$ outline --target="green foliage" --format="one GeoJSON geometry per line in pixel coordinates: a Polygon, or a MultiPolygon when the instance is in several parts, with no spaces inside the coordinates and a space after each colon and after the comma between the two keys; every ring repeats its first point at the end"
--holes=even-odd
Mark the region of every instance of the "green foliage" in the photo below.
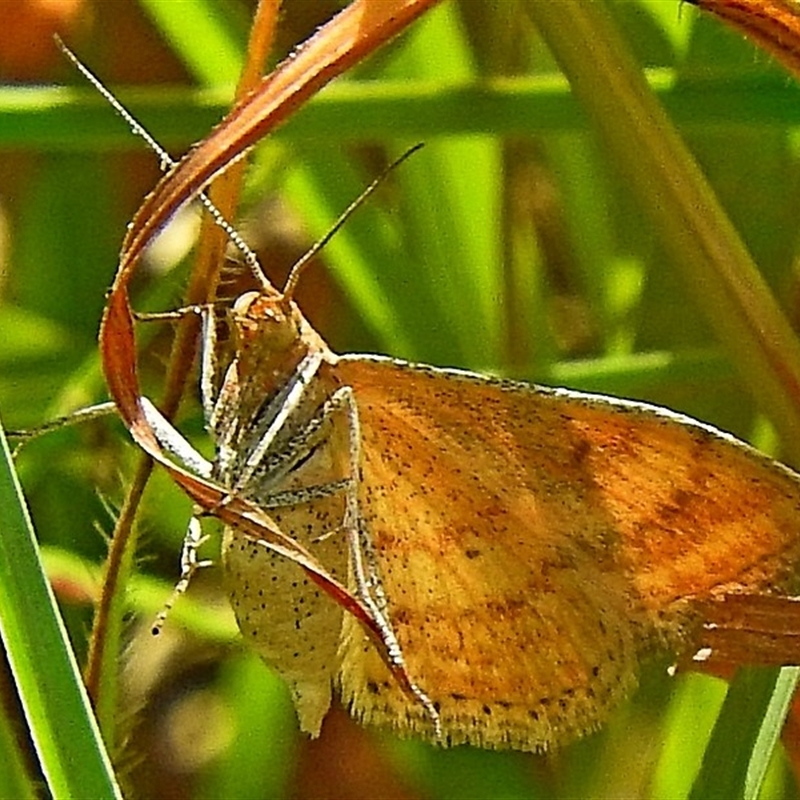
{"type": "MultiPolygon", "coordinates": [[[[54,598],[41,565],[31,525],[16,476],[4,432],[0,429],[0,521],[3,533],[0,542],[0,626],[10,666],[45,778],[53,797],[66,798],[82,795],[107,798],[121,797],[62,623],[57,611],[54,598]]],[[[25,771],[11,731],[4,723],[4,790],[21,797],[35,796],[34,784],[25,771]]]]}
{"type": "MultiPolygon", "coordinates": [[[[771,406],[741,368],[747,355],[713,333],[712,295],[684,278],[659,230],[634,194],[618,153],[603,145],[520,4],[442,4],[385,51],[325,92],[256,152],[243,217],[253,219],[267,195],[278,194],[284,203],[261,222],[272,253],[306,246],[323,231],[387,161],[421,139],[427,143],[336,236],[322,256],[333,283],[309,272],[300,301],[337,350],[375,352],[652,401],[686,412],[766,448],[787,451],[762,412],[771,406]],[[306,233],[286,236],[287,221],[306,233]]],[[[7,86],[0,91],[0,160],[20,159],[13,178],[0,188],[9,241],[0,289],[0,412],[7,427],[22,428],[105,398],[94,337],[126,221],[156,173],[134,178],[139,194],[126,187],[140,144],[76,79],[77,89],[7,86]]],[[[179,544],[191,505],[158,474],[143,504],[143,551],[128,602],[143,627],[131,623],[120,676],[121,725],[130,731],[128,746],[112,748],[123,779],[143,796],[161,794],[160,779],[179,776],[189,797],[283,797],[314,768],[314,749],[296,735],[292,709],[281,687],[258,662],[238,651],[230,618],[220,607],[219,569],[207,570],[177,607],[160,640],[150,640],[148,626],[175,579],[179,544]],[[144,769],[154,752],[175,760],[173,768],[144,769]]],[[[462,750],[448,752],[349,729],[343,740],[352,773],[379,774],[376,792],[402,790],[427,797],[690,796],[718,794],[753,796],[766,769],[763,798],[797,794],[776,739],[792,676],[760,673],[759,703],[744,703],[753,683],[731,689],[720,726],[713,728],[727,689],[719,680],[692,674],[670,679],[662,663],[646,672],[639,693],[604,730],[550,757],[462,750]]],[[[798,91],[793,82],[746,43],[678,2],[642,1],[608,3],[619,28],[783,307],[796,319],[797,275],[798,91]]],[[[108,420],[58,432],[29,444],[16,461],[77,657],[84,659],[90,614],[80,597],[94,591],[108,531],[136,457],[119,424],[108,420]]],[[[188,26],[186,0],[176,25],[170,0],[147,0],[151,37],[162,36],[193,82],[119,91],[156,137],[181,152],[221,115],[235,69],[243,39],[238,19],[224,0],[197,2],[204,26],[188,26]]],[[[179,306],[185,269],[141,276],[134,303],[139,310],[179,306]]],[[[169,331],[154,323],[144,332],[143,382],[157,397],[169,331]]],[[[2,763],[24,763],[10,733],[1,729],[2,763]]],[[[182,425],[203,446],[196,409],[188,405],[182,425]]],[[[585,68],[601,70],[587,47],[585,68]]],[[[646,172],[640,181],[663,181],[664,175],[646,172]]]]}

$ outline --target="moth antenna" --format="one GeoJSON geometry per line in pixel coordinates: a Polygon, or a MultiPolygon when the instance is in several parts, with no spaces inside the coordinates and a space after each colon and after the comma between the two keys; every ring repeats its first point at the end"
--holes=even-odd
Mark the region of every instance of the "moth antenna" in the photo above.
{"type": "Polygon", "coordinates": [[[347,220],[369,197],[385,180],[388,176],[408,158],[423,147],[425,143],[418,143],[407,150],[396,159],[364,189],[360,195],[347,206],[330,228],[293,266],[282,291],[283,299],[286,303],[291,302],[302,272],[309,262],[333,237],[343,226],[347,220]]]}
{"type": "MultiPolygon", "coordinates": [[[[81,74],[100,94],[126,123],[134,134],[141,137],[158,158],[161,170],[165,172],[172,168],[177,163],[146,129],[122,104],[89,68],[80,61],[59,36],[54,35],[55,43],[65,56],[81,74]]],[[[272,288],[254,252],[247,244],[239,233],[204,192],[196,196],[210,215],[215,224],[223,230],[229,239],[240,252],[257,281],[266,289],[272,288]]]]}

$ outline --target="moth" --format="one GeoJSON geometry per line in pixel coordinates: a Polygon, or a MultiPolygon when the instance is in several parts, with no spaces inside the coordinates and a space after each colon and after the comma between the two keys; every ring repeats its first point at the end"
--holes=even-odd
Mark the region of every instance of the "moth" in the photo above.
{"type": "MultiPolygon", "coordinates": [[[[202,457],[138,390],[133,329],[126,284],[142,249],[160,223],[146,203],[123,248],[122,266],[109,296],[101,331],[101,352],[111,395],[132,435],[202,507],[227,523],[222,555],[228,589],[244,637],[289,684],[302,729],[316,736],[336,691],[358,719],[443,744],[541,750],[566,743],[600,726],[635,685],[641,662],[660,653],[689,657],[708,640],[723,655],[747,655],[740,627],[717,610],[733,599],[741,617],[747,617],[747,598],[780,598],[796,591],[800,542],[800,476],[732,437],[682,415],[642,403],[542,387],[367,355],[335,355],[307,322],[293,299],[299,268],[279,292],[252,263],[262,288],[237,298],[226,313],[203,307],[201,398],[207,427],[216,444],[212,462],[202,457]]],[[[183,547],[184,585],[200,563],[197,550],[203,536],[193,522],[183,547]]],[[[770,639],[771,632],[751,629],[755,641],[770,639]]]]}
{"type": "Polygon", "coordinates": [[[640,662],[655,654],[695,648],[701,605],[732,595],[792,590],[800,549],[800,478],[732,437],[679,414],[645,404],[494,379],[464,371],[439,369],[373,356],[333,354],[309,324],[287,292],[249,292],[236,300],[223,321],[206,313],[201,391],[208,428],[217,443],[214,463],[204,462],[146,400],[146,415],[165,449],[180,455],[227,495],[249,501],[363,605],[377,625],[378,637],[326,594],[288,554],[233,524],[226,531],[223,548],[226,582],[243,636],[290,685],[302,729],[317,735],[335,689],[359,720],[448,743],[537,750],[564,743],[599,726],[635,685],[640,662]],[[218,326],[229,329],[229,358],[218,379],[213,374],[218,326]]]}

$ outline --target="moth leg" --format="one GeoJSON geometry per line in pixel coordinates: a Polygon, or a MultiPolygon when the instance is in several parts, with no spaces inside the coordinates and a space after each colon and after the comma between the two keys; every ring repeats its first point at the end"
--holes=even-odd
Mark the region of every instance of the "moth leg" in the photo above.
{"type": "MultiPolygon", "coordinates": [[[[350,476],[321,483],[299,487],[283,491],[275,491],[273,487],[283,481],[289,473],[299,468],[315,454],[318,448],[325,440],[325,425],[337,413],[341,412],[345,406],[341,395],[333,394],[317,411],[312,419],[307,422],[304,428],[290,438],[281,448],[281,453],[265,454],[263,462],[257,465],[249,484],[242,488],[245,496],[257,497],[258,505],[265,509],[285,508],[338,495],[349,490],[354,480],[350,476]]],[[[324,533],[318,540],[324,540],[337,531],[324,533]]]]}
{"type": "MultiPolygon", "coordinates": [[[[279,452],[265,454],[261,462],[254,467],[250,482],[246,488],[248,493],[270,500],[284,493],[274,491],[274,487],[279,484],[291,473],[313,457],[318,447],[325,442],[325,425],[337,413],[343,410],[345,405],[337,391],[320,407],[304,427],[283,444],[279,452]]],[[[339,486],[342,492],[353,478],[348,478],[342,481],[333,481],[320,486],[339,486]]],[[[292,505],[292,492],[315,489],[311,487],[304,487],[299,490],[291,490],[287,494],[287,501],[278,505],[292,505]]],[[[306,502],[300,499],[295,502],[306,502]]]]}
{"type": "MultiPolygon", "coordinates": [[[[205,423],[207,431],[213,430],[212,422],[217,407],[218,399],[215,395],[215,387],[217,367],[216,351],[217,347],[217,341],[215,312],[213,306],[203,306],[200,310],[202,327],[200,353],[200,389],[201,401],[205,423]]],[[[220,395],[222,393],[225,381],[220,389],[220,395]]]]}
{"type": "Polygon", "coordinates": [[[144,322],[142,323],[165,321],[180,320],[193,313],[202,313],[202,307],[198,305],[191,305],[161,312],[141,312],[133,310],[132,313],[136,322],[144,322]]]}
{"type": "Polygon", "coordinates": [[[140,397],[140,404],[145,417],[162,447],[201,477],[208,478],[212,475],[213,465],[198,452],[162,414],[148,398],[140,397]]]}
{"type": "Polygon", "coordinates": [[[337,495],[349,489],[351,482],[348,478],[322,484],[271,494],[259,505],[266,509],[272,509],[290,507],[337,495]]]}
{"type": "Polygon", "coordinates": [[[236,481],[233,487],[237,491],[247,486],[263,462],[276,437],[290,419],[297,411],[304,396],[307,387],[316,375],[323,361],[323,355],[318,352],[310,352],[300,363],[291,379],[285,392],[279,392],[262,413],[257,428],[266,425],[266,430],[260,434],[240,470],[237,470],[236,481]]]}
{"type": "Polygon", "coordinates": [[[200,307],[202,326],[200,356],[200,392],[205,428],[214,440],[216,452],[214,474],[227,485],[231,483],[231,475],[240,453],[236,443],[241,422],[239,415],[241,392],[241,383],[236,359],[232,360],[226,369],[218,386],[217,381],[219,365],[217,355],[217,313],[213,303],[200,307]]]}
{"type": "Polygon", "coordinates": [[[212,311],[204,317],[203,343],[201,350],[201,396],[206,429],[214,439],[216,452],[215,473],[226,485],[230,483],[232,472],[238,456],[236,441],[240,422],[238,412],[240,405],[241,386],[236,361],[230,362],[215,397],[216,352],[216,333],[212,311]]]}
{"type": "Polygon", "coordinates": [[[373,544],[368,532],[363,525],[359,504],[359,483],[361,472],[361,430],[357,404],[352,388],[346,385],[335,392],[329,402],[343,402],[348,415],[349,447],[351,482],[347,492],[344,525],[347,535],[358,595],[370,612],[379,630],[389,667],[401,684],[423,707],[433,725],[435,741],[442,742],[441,718],[438,711],[428,695],[408,675],[404,654],[391,624],[387,602],[379,572],[373,544]]]}
{"type": "Polygon", "coordinates": [[[181,575],[164,607],[157,615],[151,630],[154,636],[159,633],[178,598],[186,592],[193,577],[199,569],[213,565],[211,560],[201,560],[198,555],[199,549],[208,539],[208,535],[203,535],[200,520],[196,517],[192,517],[189,522],[183,542],[181,554],[181,575]]]}
{"type": "MultiPolygon", "coordinates": [[[[348,431],[351,430],[350,419],[350,405],[352,401],[352,393],[348,387],[343,387],[335,392],[319,409],[305,427],[286,442],[280,453],[266,455],[265,461],[256,466],[247,494],[259,495],[259,504],[265,508],[281,508],[328,497],[344,492],[354,492],[357,501],[357,487],[353,459],[349,455],[349,475],[342,479],[280,492],[270,491],[270,487],[284,480],[287,475],[313,456],[317,448],[324,440],[324,425],[338,412],[345,411],[348,415],[348,431]],[[265,485],[259,484],[259,479],[263,479],[265,485]]],[[[379,587],[381,582],[374,573],[375,583],[379,587]]],[[[352,451],[352,442],[348,443],[352,451]]]]}
{"type": "Polygon", "coordinates": [[[34,439],[46,434],[71,425],[110,416],[116,412],[116,405],[112,400],[82,408],[44,423],[34,428],[26,430],[6,430],[5,434],[10,439],[19,439],[11,456],[15,459],[23,446],[34,439]]]}

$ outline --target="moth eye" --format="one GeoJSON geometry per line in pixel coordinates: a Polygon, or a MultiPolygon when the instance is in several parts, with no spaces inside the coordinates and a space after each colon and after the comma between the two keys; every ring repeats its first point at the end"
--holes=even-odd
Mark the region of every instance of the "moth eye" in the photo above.
{"type": "Polygon", "coordinates": [[[234,301],[232,308],[232,312],[236,315],[242,315],[246,314],[249,308],[259,295],[258,291],[250,291],[243,294],[234,301]]]}

